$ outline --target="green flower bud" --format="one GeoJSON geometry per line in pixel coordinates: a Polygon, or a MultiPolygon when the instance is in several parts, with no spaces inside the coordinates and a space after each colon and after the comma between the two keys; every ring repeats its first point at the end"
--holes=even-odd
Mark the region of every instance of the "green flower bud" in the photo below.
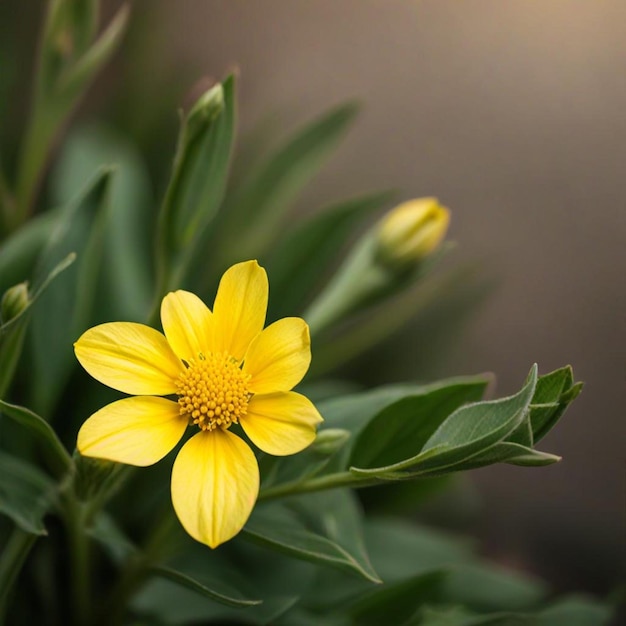
{"type": "Polygon", "coordinates": [[[350,432],[344,429],[332,428],[324,429],[319,431],[311,447],[312,451],[323,456],[329,456],[341,448],[350,436],[350,432]]]}
{"type": "Polygon", "coordinates": [[[30,301],[28,290],[28,282],[23,282],[9,288],[4,294],[0,303],[0,319],[2,323],[6,323],[18,316],[29,305],[30,301]]]}
{"type": "Polygon", "coordinates": [[[411,267],[435,251],[445,237],[448,228],[450,217],[449,210],[440,205],[436,198],[420,198],[403,203],[392,210],[382,219],[377,228],[377,254],[379,259],[383,264],[395,269],[403,269],[411,267]]]}

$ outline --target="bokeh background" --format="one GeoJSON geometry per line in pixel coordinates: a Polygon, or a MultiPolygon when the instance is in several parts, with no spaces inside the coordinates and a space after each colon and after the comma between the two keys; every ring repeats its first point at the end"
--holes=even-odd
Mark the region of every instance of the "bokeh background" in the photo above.
{"type": "MultiPolygon", "coordinates": [[[[626,3],[621,0],[315,0],[177,0],[134,1],[132,24],[123,49],[77,113],[75,122],[102,118],[138,143],[151,169],[156,194],[163,190],[173,151],[177,126],[176,108],[189,102],[201,79],[220,78],[236,65],[240,76],[240,143],[245,156],[235,165],[245,172],[247,147],[285,136],[300,123],[345,100],[359,100],[362,114],[333,159],[300,199],[297,209],[310,212],[332,201],[370,191],[395,188],[406,198],[433,194],[453,210],[452,238],[458,242],[454,262],[480,265],[493,288],[475,300],[469,315],[433,310],[352,371],[366,383],[374,366],[385,381],[495,371],[498,394],[516,391],[533,361],[544,373],[569,362],[587,388],[542,447],[563,456],[561,464],[537,470],[498,466],[472,472],[469,482],[420,514],[438,523],[444,511],[459,527],[476,535],[486,555],[547,577],[559,590],[609,591],[621,575],[624,553],[624,418],[626,358],[626,255],[626,3]],[[433,331],[440,315],[451,317],[446,333],[433,331]]],[[[3,0],[0,6],[2,137],[10,146],[19,133],[43,8],[42,1],[3,0]]],[[[105,18],[121,3],[105,2],[105,18]]]]}

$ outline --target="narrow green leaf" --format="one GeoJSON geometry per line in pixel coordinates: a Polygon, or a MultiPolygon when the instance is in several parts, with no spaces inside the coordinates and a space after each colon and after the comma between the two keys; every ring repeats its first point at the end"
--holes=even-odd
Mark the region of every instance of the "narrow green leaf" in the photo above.
{"type": "Polygon", "coordinates": [[[29,318],[28,313],[33,305],[53,280],[73,263],[76,256],[72,253],[55,266],[36,291],[28,296],[28,302],[17,314],[3,324],[0,319],[0,398],[5,397],[13,378],[23,347],[29,318]]]}
{"type": "Polygon", "coordinates": [[[10,535],[0,553],[0,615],[4,615],[6,604],[10,594],[13,585],[17,579],[26,559],[38,536],[38,535],[22,530],[19,526],[15,526],[12,530],[10,535]]]}
{"type": "Polygon", "coordinates": [[[277,319],[301,311],[306,303],[321,286],[325,273],[336,260],[355,231],[369,215],[391,200],[393,195],[390,191],[349,200],[318,213],[297,226],[283,237],[272,250],[266,264],[266,268],[272,281],[272,297],[269,319],[277,319]]]}
{"type": "Polygon", "coordinates": [[[260,544],[305,560],[341,569],[358,575],[372,582],[380,582],[368,562],[351,553],[332,539],[312,530],[305,525],[295,512],[291,511],[281,504],[257,506],[242,532],[243,536],[260,544]]]}
{"type": "Polygon", "coordinates": [[[233,257],[243,255],[247,258],[253,258],[262,254],[280,227],[291,204],[305,185],[318,171],[334,150],[358,110],[354,104],[350,103],[339,106],[307,125],[253,172],[249,177],[226,202],[226,209],[223,241],[228,242],[228,248],[222,248],[223,264],[228,265],[233,261],[242,259],[233,257]],[[233,232],[238,232],[236,252],[230,248],[233,232]],[[241,223],[246,224],[245,235],[240,229],[241,223]]]}
{"type": "Polygon", "coordinates": [[[27,532],[37,535],[47,535],[43,520],[53,505],[56,492],[56,484],[49,478],[34,466],[22,460],[0,451],[0,475],[2,479],[0,483],[0,512],[10,517],[18,527],[27,532]]]}
{"type": "Polygon", "coordinates": [[[55,211],[49,211],[31,219],[18,230],[0,244],[0,293],[4,293],[9,287],[28,278],[31,274],[39,255],[55,226],[59,213],[55,211]]]}
{"type": "Polygon", "coordinates": [[[541,440],[552,428],[564,413],[568,406],[578,396],[582,389],[582,383],[574,383],[572,369],[570,365],[538,378],[537,387],[531,406],[530,421],[535,442],[541,440]]]}
{"type": "Polygon", "coordinates": [[[55,469],[59,477],[61,477],[70,470],[73,464],[71,457],[49,423],[27,408],[7,403],[7,402],[0,400],[0,413],[24,426],[39,437],[45,443],[46,457],[50,459],[50,463],[55,469]]]}
{"type": "Polygon", "coordinates": [[[77,128],[66,140],[64,147],[50,176],[51,192],[55,205],[66,206],[72,202],[76,193],[100,166],[109,165],[116,168],[110,183],[104,238],[103,261],[103,274],[96,297],[97,322],[118,319],[132,321],[145,321],[151,304],[153,285],[151,262],[154,233],[149,225],[152,221],[152,201],[149,175],[141,156],[129,141],[106,126],[91,125],[77,128]]]}
{"type": "Polygon", "coordinates": [[[58,131],[92,81],[117,48],[125,31],[129,14],[128,6],[122,6],[97,40],[93,41],[95,30],[95,10],[86,8],[93,0],[79,3],[67,0],[56,0],[51,2],[41,47],[41,60],[32,115],[21,148],[16,195],[18,203],[18,213],[15,220],[19,225],[30,213],[48,155],[58,131]]]}
{"type": "Polygon", "coordinates": [[[261,603],[261,600],[254,600],[236,597],[217,592],[194,578],[176,570],[165,566],[156,566],[151,569],[152,573],[161,578],[167,579],[215,601],[228,606],[239,608],[253,606],[261,603]]]}
{"type": "Polygon", "coordinates": [[[226,186],[230,163],[235,129],[235,78],[232,74],[224,82],[213,87],[201,96],[182,123],[173,170],[160,213],[158,232],[158,251],[162,285],[160,291],[181,286],[187,272],[197,255],[205,254],[204,242],[210,225],[220,207],[226,186]],[[170,276],[164,278],[163,273],[169,270],[170,276]]]}
{"type": "Polygon", "coordinates": [[[128,538],[117,525],[114,519],[105,512],[100,512],[95,519],[94,523],[87,529],[87,533],[102,546],[116,564],[121,565],[131,556],[137,552],[137,548],[128,538]]]}
{"type": "Polygon", "coordinates": [[[109,196],[111,173],[110,169],[102,169],[93,178],[78,197],[65,208],[54,232],[39,260],[35,282],[43,281],[53,267],[70,252],[78,252],[78,261],[56,281],[55,288],[44,292],[34,308],[31,325],[32,333],[33,365],[31,376],[34,406],[40,412],[48,415],[61,393],[75,363],[72,347],[73,343],[88,326],[95,296],[98,289],[101,256],[107,204],[109,196]]]}

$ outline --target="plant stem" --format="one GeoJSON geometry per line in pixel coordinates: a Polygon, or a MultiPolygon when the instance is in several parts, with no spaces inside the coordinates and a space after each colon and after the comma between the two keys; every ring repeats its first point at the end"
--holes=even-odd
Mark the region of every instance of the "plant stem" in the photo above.
{"type": "Polygon", "coordinates": [[[350,486],[348,487],[357,488],[370,486],[386,482],[378,478],[358,476],[349,472],[341,472],[324,476],[301,482],[287,482],[261,491],[257,501],[269,500],[293,495],[350,486]]]}
{"type": "Polygon", "coordinates": [[[170,545],[167,540],[175,521],[174,515],[170,511],[162,516],[158,523],[154,526],[142,550],[137,552],[130,557],[118,581],[112,590],[107,603],[107,616],[105,622],[108,626],[123,623],[128,603],[144,581],[152,565],[162,556],[165,546],[170,545]]]}
{"type": "Polygon", "coordinates": [[[90,590],[90,577],[89,562],[90,558],[89,539],[85,532],[86,520],[86,509],[84,504],[79,502],[72,493],[66,498],[67,521],[67,527],[70,546],[71,570],[71,583],[73,607],[73,617],[75,626],[86,626],[89,622],[89,610],[91,605],[90,590]]]}
{"type": "Polygon", "coordinates": [[[38,536],[27,532],[15,526],[6,544],[3,549],[0,559],[0,622],[1,624],[7,607],[9,594],[13,584],[17,578],[24,562],[38,536]]]}

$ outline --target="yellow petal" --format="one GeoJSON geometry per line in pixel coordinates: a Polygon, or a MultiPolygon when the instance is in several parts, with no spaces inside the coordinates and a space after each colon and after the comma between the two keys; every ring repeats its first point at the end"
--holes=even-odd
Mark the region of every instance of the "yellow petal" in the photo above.
{"type": "Polygon", "coordinates": [[[245,358],[243,369],[244,373],[252,375],[248,388],[254,393],[270,393],[289,390],[299,383],[308,369],[311,360],[309,331],[308,326],[302,318],[282,318],[264,329],[251,344],[245,358]]]}
{"type": "Polygon", "coordinates": [[[138,466],[147,466],[156,463],[172,450],[180,440],[188,424],[188,420],[180,415],[178,404],[167,399],[147,396],[127,398],[112,403],[102,408],[88,419],[81,428],[78,435],[77,448],[81,454],[138,466]]]}
{"type": "Polygon", "coordinates": [[[225,351],[238,360],[242,360],[250,343],[263,328],[268,300],[268,282],[265,270],[254,260],[234,265],[224,273],[220,282],[213,309],[213,330],[211,348],[217,352],[225,351]]]}
{"type": "Polygon", "coordinates": [[[259,484],[259,472],[256,459],[251,449],[242,439],[228,431],[219,430],[203,431],[191,438],[182,448],[173,466],[171,488],[173,506],[182,525],[193,538],[213,548],[230,539],[240,531],[250,515],[258,494],[259,484]]]}
{"type": "Polygon", "coordinates": [[[125,393],[139,395],[168,395],[176,392],[175,380],[184,367],[173,352],[164,336],[156,330],[141,324],[126,322],[114,322],[100,325],[87,330],[74,345],[76,357],[88,373],[102,383],[125,393]]]}
{"type": "Polygon", "coordinates": [[[304,396],[295,392],[288,392],[263,395],[255,395],[250,401],[247,414],[239,420],[245,432],[253,443],[264,452],[278,456],[293,454],[302,450],[312,443],[316,436],[316,425],[323,421],[317,410],[310,400],[304,396]]]}
{"type": "Polygon", "coordinates": [[[209,341],[208,336],[212,316],[210,310],[195,294],[181,290],[167,294],[161,303],[161,319],[165,335],[171,347],[178,357],[187,361],[191,359],[197,359],[200,353],[206,354],[209,350],[209,341]]]}

